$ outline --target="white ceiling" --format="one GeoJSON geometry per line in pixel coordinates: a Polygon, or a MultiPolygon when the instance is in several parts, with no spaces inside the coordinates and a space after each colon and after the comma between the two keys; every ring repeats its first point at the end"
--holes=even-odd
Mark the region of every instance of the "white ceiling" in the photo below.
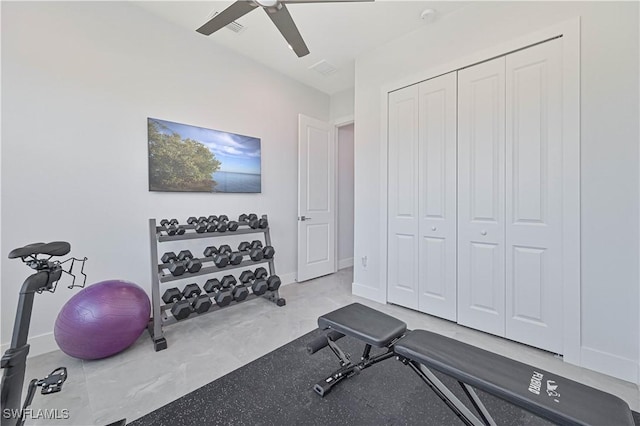
{"type": "MultiPolygon", "coordinates": [[[[425,25],[443,25],[446,15],[465,7],[471,3],[452,1],[421,1],[380,0],[366,3],[328,3],[288,4],[288,8],[311,53],[299,59],[288,47],[286,42],[263,10],[257,9],[236,21],[246,27],[239,35],[225,28],[209,36],[210,42],[222,45],[321,91],[332,94],[354,87],[355,58],[363,53],[425,25]],[[323,59],[337,68],[336,72],[326,77],[308,68],[323,59]],[[437,15],[428,23],[420,18],[421,12],[427,8],[436,9],[437,15]]],[[[214,11],[221,11],[232,3],[231,1],[141,1],[134,4],[189,31],[193,32],[210,18],[214,11]]]]}

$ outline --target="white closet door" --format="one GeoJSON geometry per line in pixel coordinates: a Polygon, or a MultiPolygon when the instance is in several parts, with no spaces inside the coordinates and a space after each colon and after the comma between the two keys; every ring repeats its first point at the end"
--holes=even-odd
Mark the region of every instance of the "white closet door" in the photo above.
{"type": "Polygon", "coordinates": [[[418,85],[414,85],[389,94],[388,105],[389,110],[388,123],[389,154],[388,159],[388,267],[388,301],[414,309],[418,309],[418,199],[418,128],[418,85]]]}
{"type": "Polygon", "coordinates": [[[507,196],[506,213],[506,286],[507,308],[506,334],[508,338],[557,353],[562,353],[562,175],[562,139],[561,40],[557,39],[508,55],[506,61],[506,158],[506,192],[507,196]]]}
{"type": "Polygon", "coordinates": [[[458,323],[501,336],[505,336],[505,196],[505,58],[503,57],[464,69],[458,72],[458,268],[458,323]]]}
{"type": "Polygon", "coordinates": [[[419,311],[454,321],[457,319],[456,310],[457,303],[456,284],[456,137],[457,130],[456,115],[457,98],[456,71],[424,82],[419,85],[419,202],[419,311]]]}

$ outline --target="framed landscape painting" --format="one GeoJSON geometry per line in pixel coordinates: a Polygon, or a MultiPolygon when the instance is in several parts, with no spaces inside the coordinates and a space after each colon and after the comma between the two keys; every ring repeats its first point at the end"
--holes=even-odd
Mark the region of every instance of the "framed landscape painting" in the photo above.
{"type": "Polygon", "coordinates": [[[258,138],[183,124],[148,117],[149,191],[185,192],[257,193],[261,193],[261,142],[258,138]]]}

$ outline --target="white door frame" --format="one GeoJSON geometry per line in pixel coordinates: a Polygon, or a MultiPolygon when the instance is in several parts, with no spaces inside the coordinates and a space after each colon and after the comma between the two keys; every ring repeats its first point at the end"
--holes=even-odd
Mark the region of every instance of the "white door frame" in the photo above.
{"type": "MultiPolygon", "coordinates": [[[[380,134],[381,143],[380,162],[380,199],[382,200],[380,210],[381,223],[388,224],[387,203],[388,182],[387,169],[388,156],[387,117],[389,92],[497,57],[558,37],[562,37],[563,45],[563,64],[562,68],[563,92],[563,156],[566,161],[563,168],[563,264],[564,287],[563,291],[564,309],[563,314],[564,360],[570,364],[581,365],[581,346],[580,233],[580,16],[532,33],[530,33],[465,57],[386,84],[381,87],[380,134]]],[[[387,261],[380,261],[379,280],[384,286],[384,297],[386,302],[387,272],[387,261]]],[[[387,259],[387,228],[381,234],[380,259],[387,259]]]]}

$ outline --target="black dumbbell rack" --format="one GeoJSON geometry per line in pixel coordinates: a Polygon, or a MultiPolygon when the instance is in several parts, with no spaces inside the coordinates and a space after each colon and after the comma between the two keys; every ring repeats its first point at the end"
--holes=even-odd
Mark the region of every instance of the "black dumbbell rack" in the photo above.
{"type": "MultiPolygon", "coordinates": [[[[223,268],[219,268],[213,264],[212,259],[204,257],[198,258],[204,263],[201,269],[195,273],[186,272],[178,276],[174,276],[165,271],[169,264],[158,263],[158,243],[207,238],[216,238],[259,233],[264,234],[265,246],[271,246],[270,228],[253,229],[247,224],[241,223],[236,231],[205,233],[195,233],[195,225],[180,225],[187,231],[182,235],[162,235],[163,227],[157,225],[156,219],[149,219],[151,270],[152,294],[152,317],[148,326],[148,330],[154,343],[155,350],[159,351],[167,348],[167,342],[163,332],[163,327],[179,322],[171,313],[172,304],[164,304],[161,297],[160,284],[178,280],[189,279],[199,276],[228,271],[235,269],[244,268],[268,262],[270,275],[275,275],[275,267],[273,258],[258,261],[244,260],[239,265],[229,265],[223,268]]],[[[269,290],[264,295],[258,296],[252,293],[242,302],[233,301],[225,307],[221,307],[214,302],[209,310],[199,314],[194,312],[180,322],[194,317],[225,309],[258,297],[263,297],[279,306],[284,306],[286,303],[285,299],[280,297],[278,290],[269,290]]],[[[266,214],[261,217],[267,219],[266,214]]]]}

